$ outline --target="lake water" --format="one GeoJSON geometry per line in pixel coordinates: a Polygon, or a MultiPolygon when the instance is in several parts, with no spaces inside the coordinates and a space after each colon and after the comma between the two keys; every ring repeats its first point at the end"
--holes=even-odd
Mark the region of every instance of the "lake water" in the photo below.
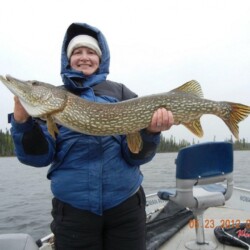
{"type": "MultiPolygon", "coordinates": [[[[0,158],[0,234],[5,233],[29,233],[36,240],[50,233],[49,229],[49,225],[52,218],[50,214],[51,208],[51,200],[52,196],[50,190],[50,182],[46,177],[46,173],[49,167],[43,168],[35,168],[23,165],[15,158],[0,158]]],[[[146,194],[156,192],[160,189],[175,186],[175,160],[178,153],[164,153],[157,154],[153,161],[141,167],[144,176],[144,180],[143,184],[146,194]]],[[[250,184],[249,180],[250,174],[250,151],[236,151],[234,154],[234,174],[235,186],[250,189],[250,184]]]]}

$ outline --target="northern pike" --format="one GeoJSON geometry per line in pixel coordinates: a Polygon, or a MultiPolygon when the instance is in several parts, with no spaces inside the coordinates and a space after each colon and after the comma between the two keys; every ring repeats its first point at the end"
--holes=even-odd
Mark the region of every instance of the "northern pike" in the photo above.
{"type": "Polygon", "coordinates": [[[143,146],[139,131],[147,127],[150,123],[153,113],[159,108],[165,108],[173,112],[174,124],[182,124],[198,137],[203,137],[203,131],[200,122],[200,117],[204,114],[212,114],[221,118],[226,124],[236,139],[239,139],[239,132],[238,123],[246,118],[250,113],[250,106],[237,103],[222,101],[214,101],[203,98],[203,94],[199,83],[194,80],[188,82],[168,92],[140,97],[116,103],[101,103],[91,102],[81,98],[71,93],[64,88],[37,81],[25,81],[19,80],[7,75],[6,77],[0,76],[0,79],[3,83],[14,95],[18,96],[23,106],[30,116],[46,119],[49,133],[55,138],[55,133],[59,133],[56,123],[78,132],[90,135],[100,136],[117,135],[126,135],[129,148],[133,153],[139,153],[143,146]]]}

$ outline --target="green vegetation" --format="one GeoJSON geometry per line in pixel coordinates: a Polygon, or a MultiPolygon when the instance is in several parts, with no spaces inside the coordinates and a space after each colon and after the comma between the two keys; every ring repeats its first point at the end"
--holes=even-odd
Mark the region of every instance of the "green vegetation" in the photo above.
{"type": "MultiPolygon", "coordinates": [[[[245,142],[247,141],[243,138],[244,139],[241,139],[237,141],[235,141],[233,145],[235,151],[236,150],[250,150],[250,144],[249,142],[245,142]]],[[[232,143],[233,143],[233,139],[232,136],[229,140],[225,140],[232,143]]]]}
{"type": "MultiPolygon", "coordinates": [[[[170,138],[167,138],[162,135],[161,136],[160,144],[158,147],[157,151],[158,153],[169,152],[176,152],[180,149],[187,146],[191,145],[196,144],[194,140],[192,143],[191,143],[185,140],[181,140],[177,141],[172,135],[170,138]]],[[[14,147],[13,143],[12,138],[8,129],[7,128],[5,132],[4,133],[1,129],[0,132],[0,156],[13,156],[15,155],[14,151],[14,147]]],[[[232,142],[234,146],[234,150],[250,150],[250,143],[245,140],[244,138],[238,141],[233,142],[233,138],[231,138],[224,141],[232,142]]]]}
{"type": "Polygon", "coordinates": [[[161,133],[160,145],[158,147],[157,152],[177,152],[179,149],[190,145],[189,141],[183,140],[177,142],[175,138],[172,136],[169,138],[164,137],[161,133]]]}
{"type": "MultiPolygon", "coordinates": [[[[177,141],[176,140],[172,135],[170,138],[165,138],[162,134],[160,144],[157,151],[158,153],[169,152],[176,152],[180,150],[181,148],[192,145],[200,143],[199,142],[198,140],[197,143],[193,140],[193,142],[191,143],[185,140],[181,140],[177,141]]],[[[233,146],[234,150],[250,150],[250,143],[245,140],[244,138],[234,142],[232,137],[229,139],[227,139],[224,141],[233,143],[233,146]]],[[[216,141],[215,139],[214,137],[214,141],[216,141]]]]}
{"type": "Polygon", "coordinates": [[[1,129],[0,132],[0,156],[13,156],[14,154],[14,147],[11,135],[10,134],[9,130],[6,129],[6,130],[5,134],[1,129]]]}

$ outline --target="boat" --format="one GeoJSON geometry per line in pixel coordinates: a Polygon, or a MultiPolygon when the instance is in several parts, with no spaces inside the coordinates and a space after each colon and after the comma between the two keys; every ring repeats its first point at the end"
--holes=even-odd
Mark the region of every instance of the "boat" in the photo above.
{"type": "MultiPolygon", "coordinates": [[[[176,161],[176,187],[159,190],[158,193],[150,194],[146,196],[146,231],[147,229],[146,242],[147,250],[164,250],[168,249],[181,250],[187,249],[194,250],[198,249],[200,250],[221,249],[225,250],[240,249],[250,249],[250,190],[234,186],[233,181],[233,148],[231,143],[225,142],[211,142],[193,145],[184,148],[179,151],[176,161]]],[[[46,236],[36,241],[29,235],[25,234],[6,234],[0,235],[0,250],[54,250],[53,236],[55,236],[51,233],[46,236]]]]}

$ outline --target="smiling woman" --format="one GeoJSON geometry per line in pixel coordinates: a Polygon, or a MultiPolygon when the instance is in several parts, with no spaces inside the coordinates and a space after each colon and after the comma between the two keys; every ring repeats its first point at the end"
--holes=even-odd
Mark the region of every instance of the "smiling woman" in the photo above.
{"type": "MultiPolygon", "coordinates": [[[[116,249],[145,250],[145,195],[141,185],[143,178],[139,166],[152,160],[156,153],[156,148],[160,141],[160,132],[169,129],[174,124],[172,112],[162,108],[154,109],[144,127],[140,127],[137,133],[141,140],[139,149],[131,149],[124,133],[115,133],[114,129],[118,123],[123,123],[121,118],[112,126],[107,127],[113,131],[109,133],[96,134],[92,132],[101,124],[104,128],[101,119],[93,119],[93,115],[102,115],[103,106],[108,109],[124,100],[132,99],[136,100],[137,95],[122,84],[106,80],[109,70],[110,55],[106,39],[98,29],[85,23],[72,23],[67,29],[63,43],[61,57],[61,72],[64,88],[57,88],[47,84],[30,82],[23,83],[33,89],[26,98],[35,110],[42,110],[44,104],[56,109],[41,115],[46,118],[48,126],[39,122],[31,117],[27,117],[27,112],[34,117],[41,117],[30,112],[34,109],[26,110],[27,105],[23,102],[24,98],[20,95],[20,102],[16,102],[14,111],[19,113],[11,116],[12,134],[18,159],[25,164],[37,167],[41,167],[52,164],[47,177],[51,180],[51,189],[54,196],[52,203],[53,207],[52,212],[53,220],[50,228],[55,235],[56,250],[81,249],[116,249]],[[91,133],[73,129],[81,120],[86,122],[87,127],[92,128],[91,133]],[[37,95],[51,97],[46,100],[42,98],[38,105],[34,105],[38,98],[31,98],[37,95]],[[67,126],[66,123],[61,123],[62,119],[72,122],[73,126],[67,126]],[[91,109],[91,105],[99,106],[99,110],[91,109]],[[50,126],[53,122],[58,122],[58,127],[50,126]],[[47,89],[47,93],[38,88],[43,86],[47,89]],[[69,117],[62,115],[65,110],[69,117]],[[83,118],[79,116],[84,113],[87,115],[83,118]],[[25,119],[16,119],[22,115],[25,119]],[[44,150],[36,150],[42,146],[44,150]],[[59,91],[59,97],[54,91],[59,91]],[[51,130],[56,131],[57,137],[51,130]],[[96,93],[96,86],[100,87],[96,93]],[[86,103],[85,108],[80,105],[86,103]],[[58,105],[58,100],[62,106],[58,105]]],[[[17,81],[9,76],[0,78],[7,85],[17,81]]],[[[118,115],[122,115],[122,110],[117,109],[118,115]]],[[[21,81],[15,87],[20,89],[21,81]]]]}
{"type": "Polygon", "coordinates": [[[76,69],[74,70],[80,71],[87,76],[94,74],[97,70],[98,70],[102,53],[97,41],[94,37],[87,35],[78,35],[73,38],[69,43],[67,50],[67,56],[69,59],[71,68],[76,69]]]}
{"type": "Polygon", "coordinates": [[[99,56],[97,55],[95,51],[89,48],[85,47],[80,47],[75,49],[74,49],[72,54],[70,58],[70,66],[74,69],[80,71],[81,71],[87,76],[91,75],[95,72],[96,72],[99,66],[100,60],[99,56]]]}

